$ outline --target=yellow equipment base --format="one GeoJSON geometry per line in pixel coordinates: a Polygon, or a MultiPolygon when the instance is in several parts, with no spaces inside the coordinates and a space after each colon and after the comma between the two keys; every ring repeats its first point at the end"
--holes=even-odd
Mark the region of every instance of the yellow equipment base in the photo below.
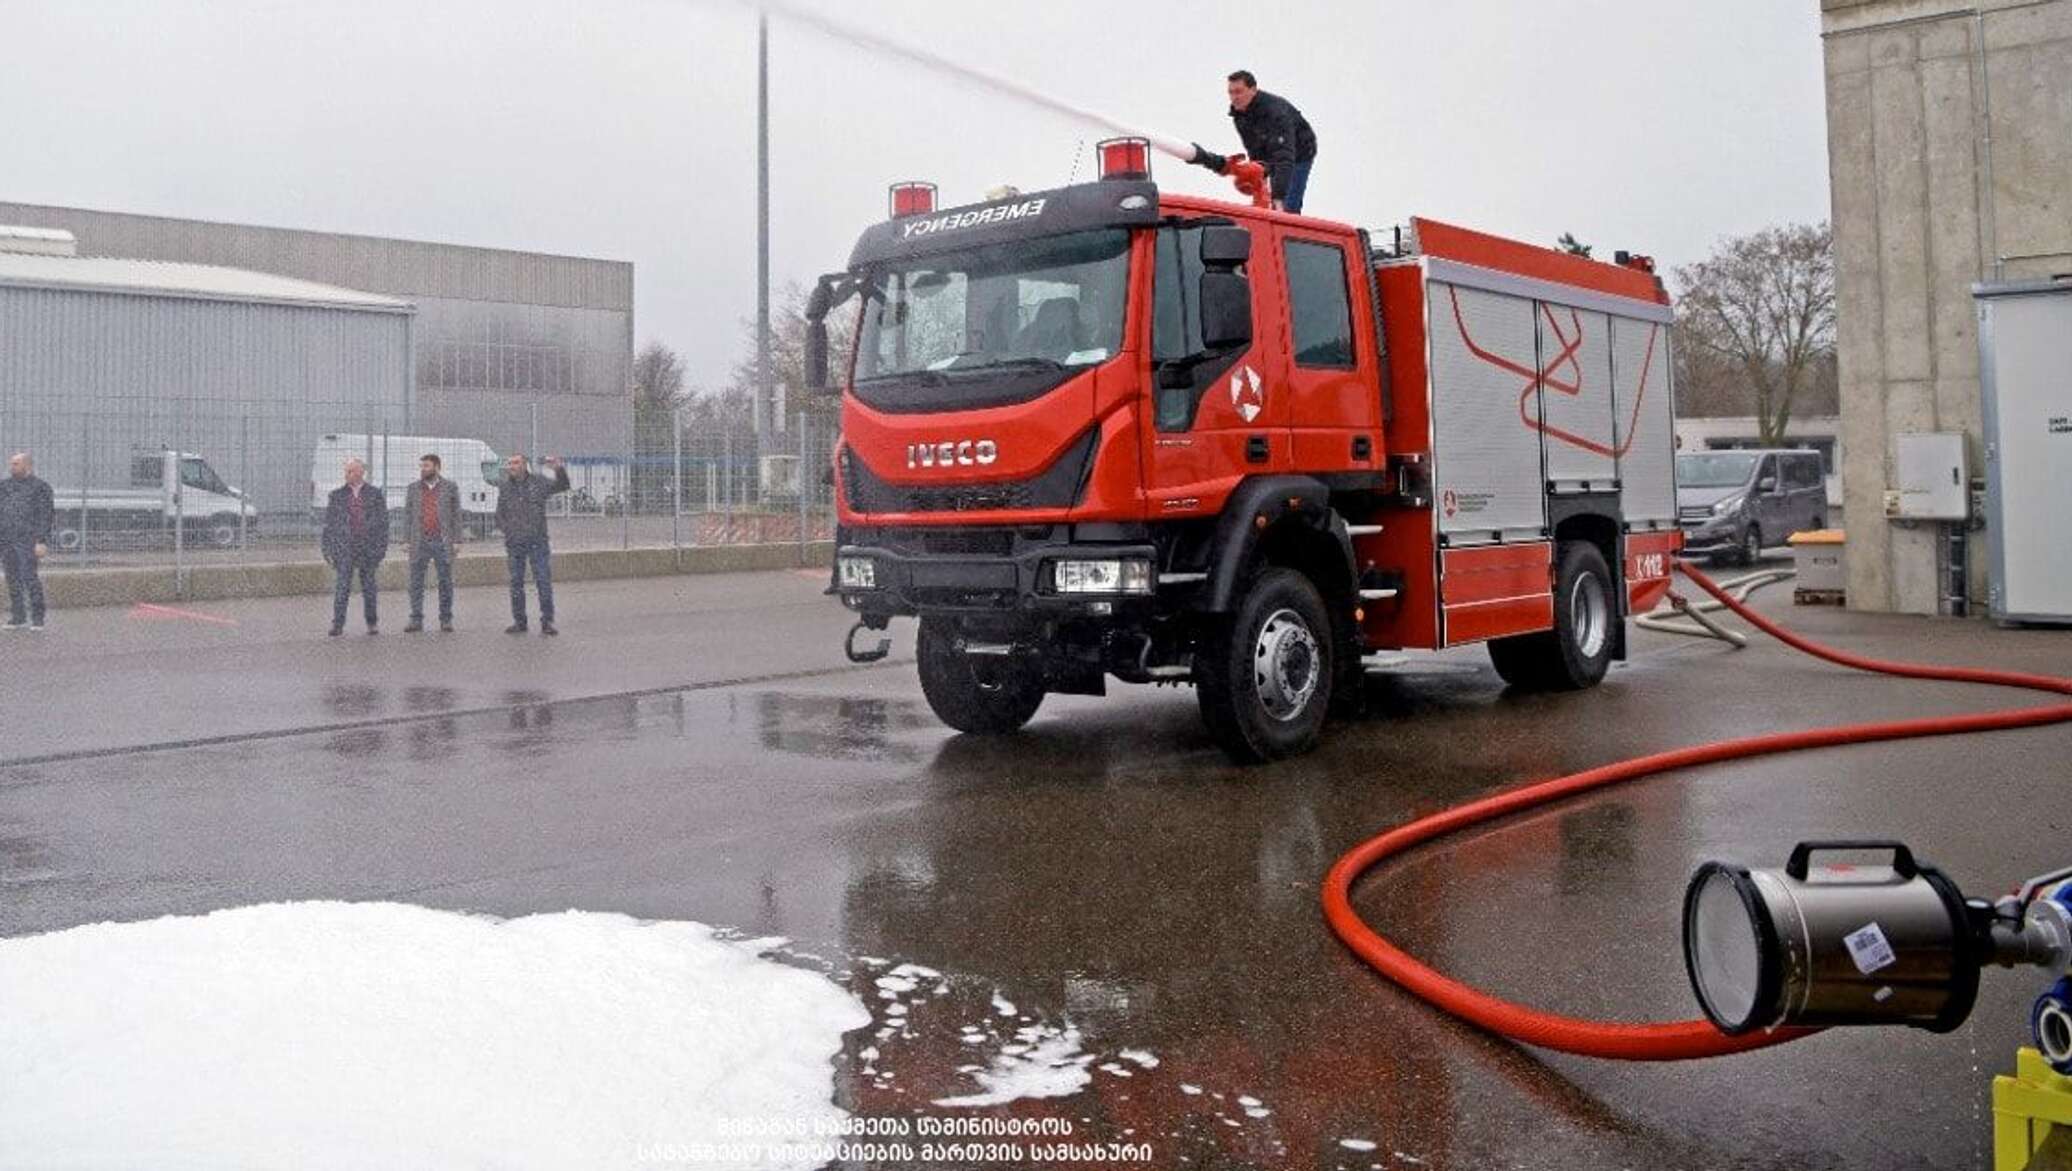
{"type": "MultiPolygon", "coordinates": [[[[2065,1151],[2068,1139],[2072,1139],[2072,1078],[2053,1072],[2036,1049],[2025,1047],[2018,1050],[2016,1074],[1995,1076],[1993,1087],[1994,1132],[1994,1171],[2028,1171],[2048,1143],[2052,1155],[2065,1151]],[[2061,1130],[2053,1141],[2053,1129],[2061,1130]]],[[[2046,1158],[2047,1166],[2060,1166],[2056,1158],[2046,1158]]]]}

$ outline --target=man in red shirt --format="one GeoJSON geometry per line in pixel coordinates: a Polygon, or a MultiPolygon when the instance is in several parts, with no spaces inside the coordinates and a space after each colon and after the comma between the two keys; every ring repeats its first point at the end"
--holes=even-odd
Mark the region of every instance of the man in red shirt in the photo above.
{"type": "Polygon", "coordinates": [[[410,617],[405,633],[422,632],[425,571],[428,563],[437,568],[440,630],[447,633],[453,630],[454,591],[452,577],[452,561],[463,538],[463,521],[457,484],[442,476],[442,460],[436,453],[427,453],[420,458],[420,479],[407,487],[402,515],[408,542],[409,563],[408,582],[410,617]]]}
{"type": "Polygon", "coordinates": [[[389,517],[383,492],[365,481],[365,465],[359,458],[349,458],[344,465],[344,484],[330,494],[320,543],[326,559],[336,570],[332,624],[329,633],[335,637],[343,631],[354,580],[357,576],[364,599],[364,616],[368,634],[378,634],[377,579],[379,566],[387,553],[389,517]]]}

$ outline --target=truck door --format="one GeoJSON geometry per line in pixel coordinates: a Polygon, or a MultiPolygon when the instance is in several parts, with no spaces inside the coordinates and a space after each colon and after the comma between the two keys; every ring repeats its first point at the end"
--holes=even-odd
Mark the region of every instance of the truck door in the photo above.
{"type": "Polygon", "coordinates": [[[1155,231],[1147,379],[1152,426],[1145,428],[1146,491],[1152,516],[1214,514],[1231,488],[1245,476],[1285,467],[1288,405],[1280,369],[1276,301],[1278,268],[1262,228],[1219,217],[1166,224],[1155,231]]]}
{"type": "Polygon", "coordinates": [[[1372,465],[1374,438],[1381,422],[1371,308],[1365,306],[1365,280],[1355,280],[1360,261],[1357,248],[1343,235],[1300,228],[1281,228],[1279,249],[1283,279],[1285,350],[1288,356],[1285,372],[1292,459],[1298,471],[1322,471],[1372,465]],[[1362,319],[1370,324],[1364,331],[1356,327],[1362,319]],[[1355,451],[1355,437],[1367,440],[1355,451]]]}

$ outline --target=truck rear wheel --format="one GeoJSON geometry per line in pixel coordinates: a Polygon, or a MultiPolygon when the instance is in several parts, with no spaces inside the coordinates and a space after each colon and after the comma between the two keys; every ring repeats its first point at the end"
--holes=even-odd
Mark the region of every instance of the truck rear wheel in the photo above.
{"type": "Polygon", "coordinates": [[[1018,730],[1032,718],[1045,696],[1042,678],[1035,666],[1015,656],[975,656],[958,649],[954,624],[942,619],[925,617],[920,620],[917,647],[919,677],[924,696],[938,718],[960,732],[976,734],[1003,734],[1018,730]]]}
{"type": "Polygon", "coordinates": [[[1336,651],[1331,626],[1321,595],[1307,578],[1292,569],[1270,568],[1256,576],[1238,604],[1236,614],[1203,636],[1197,648],[1194,672],[1202,717],[1212,737],[1233,760],[1248,763],[1287,758],[1310,750],[1319,738],[1332,697],[1336,651]]]}
{"type": "Polygon", "coordinates": [[[1558,564],[1554,596],[1554,629],[1490,641],[1489,650],[1493,665],[1507,684],[1526,690],[1577,690],[1596,685],[1608,670],[1615,641],[1614,623],[1619,621],[1613,581],[1602,553],[1589,542],[1568,541],[1557,547],[1558,564]]]}

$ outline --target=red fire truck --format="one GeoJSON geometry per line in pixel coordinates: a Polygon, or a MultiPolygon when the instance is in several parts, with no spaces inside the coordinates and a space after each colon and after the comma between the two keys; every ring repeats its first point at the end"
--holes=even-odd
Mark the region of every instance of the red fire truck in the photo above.
{"type": "Polygon", "coordinates": [[[828,385],[828,316],[851,301],[855,334],[841,367],[842,441],[834,458],[840,522],[831,592],[859,616],[846,650],[858,662],[884,656],[891,618],[918,616],[919,682],[937,716],[965,733],[1007,733],[1027,723],[1047,693],[1103,695],[1107,680],[1194,683],[1207,729],[1234,759],[1279,759],[1311,748],[1334,704],[1355,698],[1366,654],[1486,643],[1498,674],[1521,689],[1589,688],[1625,650],[1625,616],[1662,595],[1677,547],[1669,299],[1644,257],[1603,263],[1419,218],[1380,241],[1354,226],[1237,203],[1159,192],[1140,142],[1103,143],[1098,181],[938,210],[928,184],[894,187],[892,217],[864,231],[845,270],[822,278],[809,301],[808,381],[828,385]]]}

